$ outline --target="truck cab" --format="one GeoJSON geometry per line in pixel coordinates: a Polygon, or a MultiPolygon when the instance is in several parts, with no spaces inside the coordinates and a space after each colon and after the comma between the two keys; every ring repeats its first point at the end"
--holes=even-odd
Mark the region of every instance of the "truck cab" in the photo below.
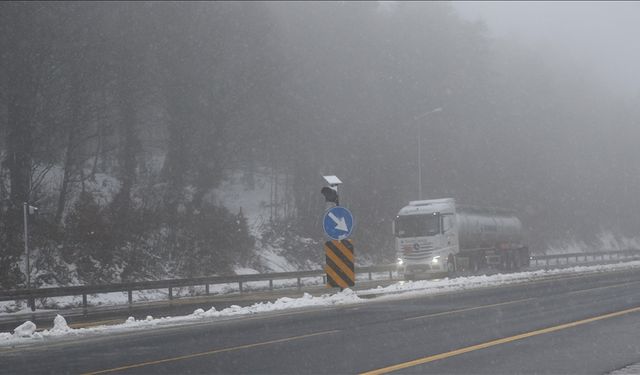
{"type": "Polygon", "coordinates": [[[413,201],[399,211],[393,223],[393,230],[395,238],[398,271],[407,279],[412,279],[423,274],[430,275],[452,273],[456,270],[455,255],[459,252],[457,227],[455,223],[455,201],[451,198],[444,199],[413,201]]]}

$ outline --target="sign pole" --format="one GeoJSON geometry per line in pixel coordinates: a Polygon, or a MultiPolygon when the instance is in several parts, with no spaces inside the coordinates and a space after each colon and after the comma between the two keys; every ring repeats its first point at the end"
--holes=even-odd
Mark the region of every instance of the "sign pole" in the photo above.
{"type": "Polygon", "coordinates": [[[24,244],[26,260],[26,267],[27,285],[27,289],[30,289],[30,257],[28,243],[28,203],[24,201],[23,206],[24,228],[24,244]]]}
{"type": "Polygon", "coordinates": [[[346,287],[355,286],[355,277],[354,266],[355,262],[353,245],[348,238],[351,234],[355,224],[353,216],[349,210],[340,206],[339,200],[338,187],[342,182],[337,176],[322,176],[330,186],[321,188],[322,195],[324,195],[327,206],[323,220],[323,227],[325,234],[332,240],[326,242],[324,247],[326,258],[325,270],[327,287],[339,287],[342,292],[346,287]]]}

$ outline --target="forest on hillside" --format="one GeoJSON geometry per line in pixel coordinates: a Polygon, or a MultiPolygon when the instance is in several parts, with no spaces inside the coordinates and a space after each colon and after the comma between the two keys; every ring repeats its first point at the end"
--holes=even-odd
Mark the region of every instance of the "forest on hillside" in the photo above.
{"type": "Polygon", "coordinates": [[[463,203],[516,209],[526,227],[531,249],[542,249],[557,240],[595,241],[602,231],[630,237],[638,235],[640,203],[636,198],[640,184],[638,98],[622,98],[595,84],[581,66],[567,66],[521,45],[489,37],[484,24],[462,20],[449,2],[401,2],[389,9],[376,2],[0,2],[0,288],[24,286],[23,202],[39,207],[37,217],[30,217],[35,285],[69,283],[67,271],[72,264],[82,282],[102,282],[228,273],[258,250],[242,212],[232,212],[211,193],[232,173],[242,170],[245,187],[251,189],[257,171],[268,171],[275,178],[268,229],[278,234],[323,239],[319,220],[324,208],[322,175],[337,175],[343,182],[340,201],[354,213],[358,224],[354,239],[358,253],[382,263],[394,258],[390,227],[397,210],[411,200],[418,199],[418,165],[421,169],[423,199],[452,197],[463,203]]]}

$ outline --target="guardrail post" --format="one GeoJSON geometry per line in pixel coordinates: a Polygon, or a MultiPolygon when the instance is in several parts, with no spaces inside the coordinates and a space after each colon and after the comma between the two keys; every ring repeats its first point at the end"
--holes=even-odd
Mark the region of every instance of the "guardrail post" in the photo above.
{"type": "Polygon", "coordinates": [[[30,307],[32,312],[36,310],[35,297],[34,299],[33,297],[28,299],[28,304],[30,307]]]}
{"type": "Polygon", "coordinates": [[[392,270],[390,270],[389,273],[389,280],[392,280],[393,279],[392,270]]]}
{"type": "Polygon", "coordinates": [[[327,279],[326,275],[324,275],[322,276],[323,280],[323,284],[327,284],[327,279]]]}
{"type": "Polygon", "coordinates": [[[168,295],[170,301],[171,300],[173,299],[173,289],[174,288],[170,287],[168,289],[169,297],[168,295]]]}
{"type": "Polygon", "coordinates": [[[372,280],[372,272],[368,272],[368,279],[371,280],[372,280]]]}
{"type": "Polygon", "coordinates": [[[272,290],[273,290],[273,280],[269,280],[269,289],[272,290]]]}
{"type": "Polygon", "coordinates": [[[128,291],[128,304],[131,305],[132,305],[132,290],[128,290],[127,293],[128,291]]]}
{"type": "Polygon", "coordinates": [[[208,283],[206,284],[205,285],[205,291],[206,295],[209,295],[210,293],[210,287],[208,283]]]}
{"type": "Polygon", "coordinates": [[[88,295],[84,294],[82,296],[84,313],[86,314],[87,304],[88,306],[87,300],[87,296],[88,295]]]}
{"type": "Polygon", "coordinates": [[[297,279],[297,287],[299,291],[301,288],[301,279],[299,276],[297,279]]]}
{"type": "Polygon", "coordinates": [[[242,281],[237,282],[239,283],[239,292],[242,293],[243,293],[243,285],[242,281]]]}

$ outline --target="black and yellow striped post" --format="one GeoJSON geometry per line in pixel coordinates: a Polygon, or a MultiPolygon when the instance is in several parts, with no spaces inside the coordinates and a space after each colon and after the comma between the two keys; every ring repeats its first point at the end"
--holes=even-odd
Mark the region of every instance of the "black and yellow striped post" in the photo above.
{"type": "Polygon", "coordinates": [[[327,241],[324,246],[326,255],[326,261],[325,270],[327,277],[327,287],[339,287],[342,289],[355,285],[354,258],[354,247],[349,239],[327,241]]]}

